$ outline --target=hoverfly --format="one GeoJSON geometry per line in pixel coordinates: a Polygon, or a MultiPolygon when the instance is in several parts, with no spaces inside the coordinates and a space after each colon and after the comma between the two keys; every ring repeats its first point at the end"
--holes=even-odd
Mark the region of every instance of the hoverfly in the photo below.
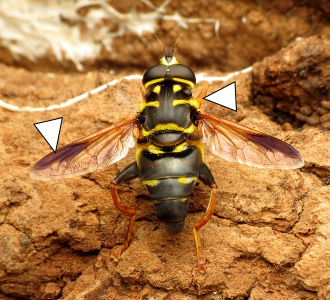
{"type": "Polygon", "coordinates": [[[136,218],[136,209],[122,205],[117,193],[117,186],[139,176],[148,190],[154,203],[157,216],[164,224],[165,230],[171,234],[178,234],[183,230],[188,209],[189,197],[198,178],[211,189],[211,195],[205,215],[194,226],[193,231],[196,245],[198,266],[201,264],[199,231],[211,218],[215,205],[217,186],[210,170],[203,158],[204,151],[203,144],[207,146],[213,154],[226,160],[261,168],[284,169],[293,169],[302,167],[305,163],[299,152],[291,146],[276,138],[233,122],[200,111],[208,87],[204,86],[196,99],[192,99],[192,90],[196,82],[195,74],[190,68],[179,63],[173,54],[175,48],[175,44],[169,53],[164,46],[164,55],[158,64],[148,69],[143,76],[143,101],[140,106],[140,111],[132,118],[112,125],[102,130],[58,149],[56,153],[51,153],[43,158],[34,166],[30,175],[32,179],[45,181],[72,177],[91,172],[97,169],[103,169],[125,157],[130,149],[137,143],[136,161],[129,165],[115,178],[111,181],[111,193],[114,204],[120,212],[131,215],[125,240],[121,252],[127,248],[131,239],[134,222],[136,218]]]}

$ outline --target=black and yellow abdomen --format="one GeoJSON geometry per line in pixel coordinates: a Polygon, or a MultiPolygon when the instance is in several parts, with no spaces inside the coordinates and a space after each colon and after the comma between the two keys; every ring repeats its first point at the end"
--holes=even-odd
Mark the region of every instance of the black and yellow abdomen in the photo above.
{"type": "Polygon", "coordinates": [[[200,146],[196,147],[185,142],[166,152],[152,145],[145,148],[140,148],[137,152],[137,164],[141,179],[147,188],[152,199],[154,200],[157,217],[165,223],[165,227],[167,231],[173,234],[181,232],[184,226],[184,220],[187,214],[189,201],[189,197],[199,176],[201,166],[203,162],[203,154],[200,146]]]}

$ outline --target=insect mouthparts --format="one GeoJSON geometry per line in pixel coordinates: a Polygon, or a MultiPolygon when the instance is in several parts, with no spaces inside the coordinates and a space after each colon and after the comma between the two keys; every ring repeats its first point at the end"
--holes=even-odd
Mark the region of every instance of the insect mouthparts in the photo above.
{"type": "Polygon", "coordinates": [[[169,65],[173,57],[173,54],[175,47],[172,48],[170,52],[171,53],[168,53],[166,48],[164,46],[164,55],[166,60],[169,65]]]}

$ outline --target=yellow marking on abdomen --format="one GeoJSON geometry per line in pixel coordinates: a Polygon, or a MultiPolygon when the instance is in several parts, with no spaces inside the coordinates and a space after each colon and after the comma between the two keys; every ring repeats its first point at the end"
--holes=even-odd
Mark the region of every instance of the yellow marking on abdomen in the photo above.
{"type": "MultiPolygon", "coordinates": [[[[167,153],[160,148],[162,147],[159,147],[153,144],[151,144],[146,148],[150,153],[155,154],[162,154],[167,153]]],[[[189,145],[187,142],[183,142],[176,146],[172,152],[176,153],[181,152],[187,149],[189,145]]]]}
{"type": "Polygon", "coordinates": [[[197,180],[197,177],[180,177],[177,179],[179,183],[184,184],[189,184],[197,180]]]}
{"type": "Polygon", "coordinates": [[[150,144],[147,148],[147,149],[150,153],[157,154],[161,154],[166,153],[160,149],[160,148],[153,144],[150,144]]]}
{"type": "Polygon", "coordinates": [[[144,102],[140,103],[140,112],[142,112],[145,108],[147,106],[151,106],[156,107],[158,108],[160,104],[159,101],[153,101],[149,102],[144,102]]]}
{"type": "Polygon", "coordinates": [[[141,158],[143,149],[142,147],[139,147],[136,152],[136,160],[139,170],[141,166],[140,165],[141,158]]]}
{"type": "Polygon", "coordinates": [[[174,150],[171,152],[181,152],[187,149],[188,147],[188,143],[186,142],[184,142],[176,146],[174,150]]]}
{"type": "Polygon", "coordinates": [[[183,99],[179,99],[173,100],[172,105],[175,106],[183,104],[187,104],[191,106],[197,108],[195,109],[199,109],[199,104],[197,100],[192,98],[188,100],[183,99]]]}
{"type": "Polygon", "coordinates": [[[156,185],[160,184],[161,181],[159,180],[146,180],[142,182],[145,183],[143,184],[150,186],[158,186],[156,185]]]}
{"type": "Polygon", "coordinates": [[[168,123],[164,124],[158,124],[152,129],[148,131],[143,128],[142,129],[142,134],[143,136],[147,136],[159,131],[171,130],[186,133],[193,133],[194,131],[194,125],[192,124],[187,128],[185,128],[181,127],[174,123],[168,123]]]}
{"type": "Polygon", "coordinates": [[[162,201],[169,201],[178,200],[183,203],[185,202],[190,198],[165,198],[167,199],[155,200],[154,199],[154,203],[157,204],[161,202],[162,201]]]}

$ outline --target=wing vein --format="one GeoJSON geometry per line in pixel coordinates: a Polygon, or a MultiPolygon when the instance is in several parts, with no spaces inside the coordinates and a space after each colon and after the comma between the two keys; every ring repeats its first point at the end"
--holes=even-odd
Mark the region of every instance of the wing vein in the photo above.
{"type": "Polygon", "coordinates": [[[280,140],[268,135],[241,125],[237,123],[220,118],[207,114],[201,113],[201,127],[203,134],[203,142],[209,145],[212,153],[228,161],[244,164],[261,168],[293,169],[302,167],[304,163],[303,159],[298,151],[288,144],[280,140]]]}
{"type": "Polygon", "coordinates": [[[138,128],[136,118],[131,119],[114,124],[95,133],[58,149],[57,153],[50,153],[40,160],[33,168],[30,175],[31,179],[44,180],[42,181],[64,178],[69,178],[91,172],[97,169],[102,169],[116,162],[126,156],[130,148],[134,147],[135,143],[133,136],[134,128],[138,128]]]}

